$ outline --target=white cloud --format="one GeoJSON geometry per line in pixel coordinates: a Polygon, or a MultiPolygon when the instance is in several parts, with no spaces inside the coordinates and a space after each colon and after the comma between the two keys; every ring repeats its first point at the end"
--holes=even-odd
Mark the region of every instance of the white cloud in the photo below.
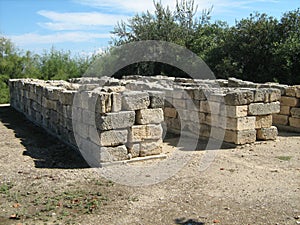
{"type": "MultiPolygon", "coordinates": [[[[154,9],[153,0],[145,0],[141,1],[133,0],[125,0],[127,1],[121,0],[72,0],[75,2],[84,5],[86,5],[97,8],[105,8],[110,9],[116,12],[116,10],[120,10],[123,12],[144,12],[148,10],[153,11],[154,9]]],[[[231,10],[231,9],[248,8],[253,4],[262,2],[269,3],[277,3],[279,0],[195,0],[195,4],[198,5],[199,10],[210,8],[213,4],[214,8],[214,12],[221,12],[231,10]]],[[[166,5],[170,6],[171,10],[175,8],[176,0],[161,0],[162,4],[166,6],[166,5]]]]}
{"type": "Polygon", "coordinates": [[[60,13],[52,11],[42,10],[37,12],[38,14],[47,18],[51,20],[52,22],[43,23],[39,23],[39,25],[48,29],[53,30],[85,30],[94,29],[98,28],[102,26],[110,26],[115,25],[119,20],[125,20],[128,16],[121,15],[105,14],[97,12],[80,12],[60,13]]]}
{"type": "Polygon", "coordinates": [[[56,33],[52,34],[44,35],[33,33],[28,33],[20,35],[13,35],[8,37],[12,40],[12,41],[18,45],[43,44],[53,44],[69,42],[71,43],[88,42],[92,42],[96,40],[97,39],[106,38],[110,38],[111,34],[92,33],[88,32],[67,32],[65,33],[56,33]]]}

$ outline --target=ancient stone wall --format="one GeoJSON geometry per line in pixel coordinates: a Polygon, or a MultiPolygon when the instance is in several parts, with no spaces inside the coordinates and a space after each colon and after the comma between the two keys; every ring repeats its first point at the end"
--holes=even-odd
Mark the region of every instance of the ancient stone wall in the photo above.
{"type": "Polygon", "coordinates": [[[161,145],[165,132],[192,135],[199,137],[213,138],[236,144],[243,144],[252,143],[258,140],[275,140],[278,134],[277,127],[273,123],[296,128],[300,128],[299,97],[299,86],[290,86],[274,84],[258,84],[243,81],[232,78],[228,80],[200,80],[176,78],[160,76],[153,77],[127,76],[122,79],[117,79],[106,77],[73,79],[69,82],[61,81],[44,81],[28,79],[10,80],[11,106],[24,114],[32,121],[75,148],[86,149],[82,154],[90,159],[96,165],[101,162],[120,161],[142,156],[161,154],[161,145]]]}
{"type": "Polygon", "coordinates": [[[163,110],[163,93],[159,92],[142,92],[126,91],[125,87],[121,87],[97,88],[92,91],[85,90],[79,85],[61,81],[45,81],[25,79],[19,80],[10,80],[10,86],[11,106],[24,114],[27,118],[68,144],[75,148],[86,149],[82,154],[87,157],[93,156],[92,162],[96,167],[100,162],[117,161],[125,160],[136,157],[157,154],[161,153],[163,110]]]}
{"type": "Polygon", "coordinates": [[[281,90],[280,108],[280,112],[277,114],[273,114],[273,124],[280,129],[285,130],[296,132],[300,132],[300,85],[290,86],[286,85],[282,85],[274,83],[259,84],[250,82],[246,82],[235,78],[229,78],[227,85],[229,87],[250,87],[258,89],[267,88],[275,88],[281,90]]]}

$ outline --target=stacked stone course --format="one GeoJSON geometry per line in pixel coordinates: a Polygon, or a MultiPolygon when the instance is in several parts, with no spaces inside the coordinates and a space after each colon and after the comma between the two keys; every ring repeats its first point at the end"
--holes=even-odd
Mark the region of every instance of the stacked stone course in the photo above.
{"type": "Polygon", "coordinates": [[[280,90],[281,94],[280,105],[280,112],[273,115],[273,124],[281,129],[286,130],[290,130],[296,132],[300,132],[300,85],[289,86],[287,85],[282,85],[275,83],[257,84],[252,82],[248,82],[233,78],[230,78],[227,84],[228,87],[253,87],[260,90],[266,88],[274,88],[280,90]]]}
{"type": "Polygon", "coordinates": [[[120,161],[129,159],[135,157],[152,155],[161,153],[163,112],[161,103],[163,98],[163,93],[147,91],[143,92],[138,91],[136,92],[128,91],[122,86],[103,88],[97,88],[92,91],[87,91],[79,85],[61,81],[45,81],[26,79],[19,80],[10,80],[10,86],[11,106],[26,115],[28,119],[32,121],[60,139],[76,149],[78,144],[80,149],[85,149],[81,153],[87,157],[94,156],[93,164],[97,165],[101,162],[120,161]]]}
{"type": "Polygon", "coordinates": [[[299,105],[300,87],[274,84],[257,84],[232,78],[228,80],[208,80],[177,78],[158,76],[153,77],[127,76],[122,79],[118,79],[106,77],[73,79],[69,82],[61,81],[44,81],[28,79],[10,80],[11,106],[24,114],[32,121],[75,148],[84,149],[82,154],[93,159],[95,166],[102,162],[120,161],[142,156],[156,155],[162,152],[161,145],[163,141],[163,136],[166,132],[183,134],[185,132],[202,137],[210,137],[234,144],[243,144],[252,143],[258,140],[272,140],[276,139],[278,132],[275,126],[279,124],[296,128],[300,128],[300,110],[299,105]]]}

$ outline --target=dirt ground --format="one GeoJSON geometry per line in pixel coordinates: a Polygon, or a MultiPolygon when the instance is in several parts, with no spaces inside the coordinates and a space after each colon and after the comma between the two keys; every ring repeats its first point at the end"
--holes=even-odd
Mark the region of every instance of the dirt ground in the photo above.
{"type": "Polygon", "coordinates": [[[123,185],[113,182],[99,176],[97,172],[86,164],[79,154],[74,151],[29,122],[19,113],[7,106],[1,106],[0,112],[0,224],[148,224],[160,224],[164,225],[175,224],[195,225],[208,224],[226,224],[230,225],[257,224],[300,224],[300,135],[291,133],[280,133],[277,141],[259,142],[244,147],[226,148],[219,150],[215,159],[207,170],[201,172],[198,168],[205,151],[196,151],[192,160],[178,173],[167,180],[151,186],[135,187],[123,185]]]}

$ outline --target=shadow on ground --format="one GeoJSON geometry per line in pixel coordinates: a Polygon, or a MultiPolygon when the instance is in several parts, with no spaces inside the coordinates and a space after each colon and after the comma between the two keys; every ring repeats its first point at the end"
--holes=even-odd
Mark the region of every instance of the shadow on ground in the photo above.
{"type": "Polygon", "coordinates": [[[21,140],[21,144],[27,149],[23,153],[23,155],[31,156],[34,160],[36,168],[51,168],[68,169],[85,168],[89,168],[88,164],[85,161],[80,154],[68,146],[62,143],[61,141],[47,133],[46,131],[41,128],[36,126],[32,123],[26,119],[24,115],[18,112],[11,107],[7,106],[0,106],[0,121],[9,129],[13,130],[17,138],[21,140]]]}
{"type": "Polygon", "coordinates": [[[176,224],[181,225],[203,225],[206,224],[202,222],[198,222],[196,221],[191,219],[187,220],[184,218],[179,218],[181,219],[176,219],[175,222],[176,224]]]}

